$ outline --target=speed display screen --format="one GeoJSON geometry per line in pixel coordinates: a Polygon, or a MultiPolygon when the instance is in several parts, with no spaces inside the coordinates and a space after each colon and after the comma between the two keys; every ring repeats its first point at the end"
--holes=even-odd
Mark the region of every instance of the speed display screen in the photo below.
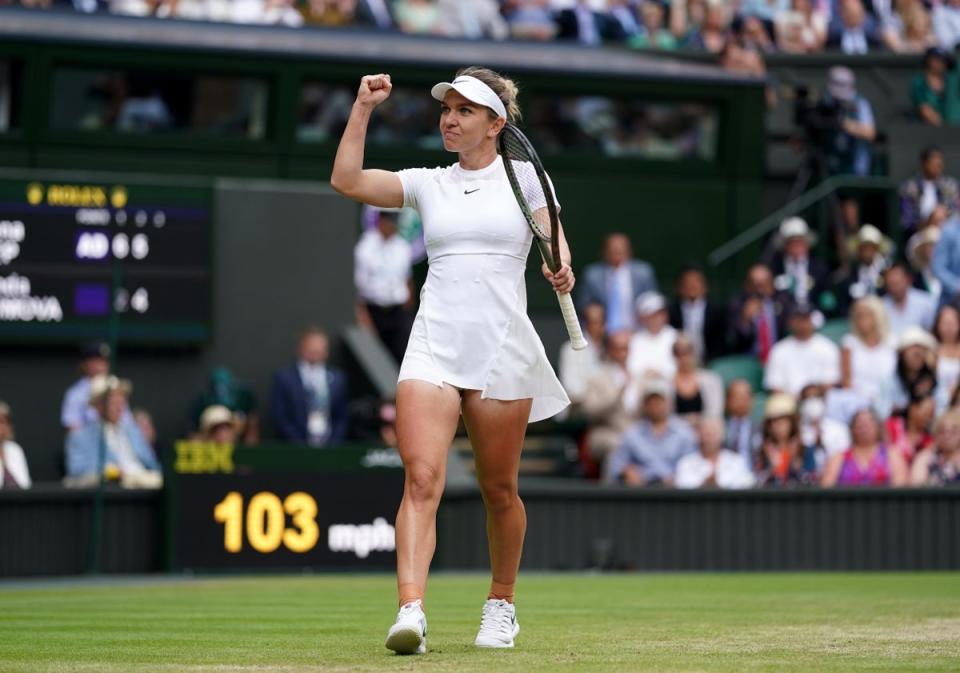
{"type": "Polygon", "coordinates": [[[10,178],[0,176],[0,339],[7,341],[74,341],[85,338],[105,338],[113,328],[122,342],[200,342],[209,336],[211,307],[211,190],[208,186],[71,180],[48,177],[10,178]]]}

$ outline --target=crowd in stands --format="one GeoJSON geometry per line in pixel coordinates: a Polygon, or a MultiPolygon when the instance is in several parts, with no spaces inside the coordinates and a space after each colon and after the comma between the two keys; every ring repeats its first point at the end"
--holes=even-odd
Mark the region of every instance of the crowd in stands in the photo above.
{"type": "Polygon", "coordinates": [[[960,208],[954,179],[943,175],[941,151],[931,147],[922,153],[920,173],[902,184],[900,195],[906,244],[900,251],[891,237],[866,222],[840,243],[850,256],[828,255],[829,247],[815,248],[815,236],[803,218],[784,219],[762,258],[747,270],[740,293],[723,299],[710,294],[704,273],[694,265],[679,272],[671,302],[661,294],[651,265],[631,257],[629,236],[619,232],[606,238],[602,259],[581,272],[577,300],[589,345],[585,355],[564,344],[559,357],[559,374],[574,403],[574,414],[588,423],[581,454],[586,469],[608,483],[695,487],[914,485],[960,484],[960,283],[960,208]]]}
{"type": "MultiPolygon", "coordinates": [[[[319,448],[344,442],[350,414],[345,373],[328,364],[329,340],[325,330],[311,325],[300,334],[295,361],[275,372],[271,388],[270,411],[274,432],[270,438],[262,438],[258,403],[252,391],[237,380],[229,369],[219,366],[210,373],[208,387],[199,393],[188,410],[180,436],[217,443],[256,445],[264,440],[319,448]]],[[[65,433],[63,484],[69,487],[89,487],[98,483],[101,476],[126,488],[159,488],[164,483],[156,431],[149,411],[131,406],[132,382],[111,373],[109,345],[93,341],[81,347],[80,378],[64,393],[60,419],[65,433]]],[[[24,449],[14,441],[11,407],[0,401],[0,489],[29,489],[31,480],[24,449]]],[[[380,438],[396,442],[391,430],[394,417],[387,405],[377,411],[380,438]]]]}
{"type": "Polygon", "coordinates": [[[673,50],[688,49],[719,54],[732,44],[760,55],[776,52],[803,53],[836,50],[852,55],[878,51],[920,54],[934,45],[951,52],[960,38],[960,2],[956,0],[401,0],[21,0],[8,3],[43,8],[62,6],[86,13],[105,11],[113,14],[284,26],[357,26],[415,34],[468,38],[576,41],[586,45],[619,44],[635,48],[673,50]]]}

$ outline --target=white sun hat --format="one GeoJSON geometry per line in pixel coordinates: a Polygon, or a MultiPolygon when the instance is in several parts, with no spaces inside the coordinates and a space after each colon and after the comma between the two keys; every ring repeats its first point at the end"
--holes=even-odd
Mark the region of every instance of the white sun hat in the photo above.
{"type": "Polygon", "coordinates": [[[451,89],[456,91],[472,102],[490,108],[500,117],[507,118],[507,113],[505,107],[499,96],[486,84],[473,76],[460,75],[451,82],[442,82],[433,86],[431,90],[432,97],[439,101],[443,101],[445,96],[451,89]]]}

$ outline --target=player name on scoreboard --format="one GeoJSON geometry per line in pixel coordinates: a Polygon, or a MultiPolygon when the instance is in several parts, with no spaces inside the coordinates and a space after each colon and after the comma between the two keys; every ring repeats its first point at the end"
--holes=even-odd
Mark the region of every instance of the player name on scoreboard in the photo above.
{"type": "Polygon", "coordinates": [[[36,337],[48,340],[74,341],[81,337],[103,336],[113,321],[122,340],[160,342],[201,341],[208,337],[210,325],[211,191],[209,187],[134,183],[128,184],[32,179],[0,177],[0,338],[13,339],[36,337]]]}

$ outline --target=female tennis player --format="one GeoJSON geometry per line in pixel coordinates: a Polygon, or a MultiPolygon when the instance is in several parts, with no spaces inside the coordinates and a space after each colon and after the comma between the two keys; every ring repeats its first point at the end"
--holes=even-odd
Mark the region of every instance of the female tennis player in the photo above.
{"type": "MultiPolygon", "coordinates": [[[[412,207],[420,211],[430,265],[420,305],[400,370],[396,404],[399,451],[405,467],[405,487],[396,522],[397,574],[400,610],[384,646],[402,655],[426,652],[425,588],[436,541],[436,515],[444,486],[448,452],[462,413],[474,451],[476,472],[486,512],[492,579],[475,644],[480,647],[512,647],[519,629],[513,601],[526,525],[525,511],[517,490],[519,462],[527,424],[556,414],[570,403],[526,314],[525,267],[533,236],[512,192],[496,146],[497,135],[507,121],[518,117],[517,89],[513,82],[488,69],[472,67],[460,71],[452,83],[438,83],[430,92],[440,103],[439,128],[445,149],[458,154],[458,161],[448,167],[407,169],[396,172],[363,168],[365,134],[373,109],[389,97],[393,85],[388,74],[363,76],[335,161],[330,184],[344,196],[379,207],[412,207]]],[[[562,265],[554,275],[544,266],[543,273],[557,292],[568,292],[575,286],[568,245],[561,235],[562,265]]]]}

